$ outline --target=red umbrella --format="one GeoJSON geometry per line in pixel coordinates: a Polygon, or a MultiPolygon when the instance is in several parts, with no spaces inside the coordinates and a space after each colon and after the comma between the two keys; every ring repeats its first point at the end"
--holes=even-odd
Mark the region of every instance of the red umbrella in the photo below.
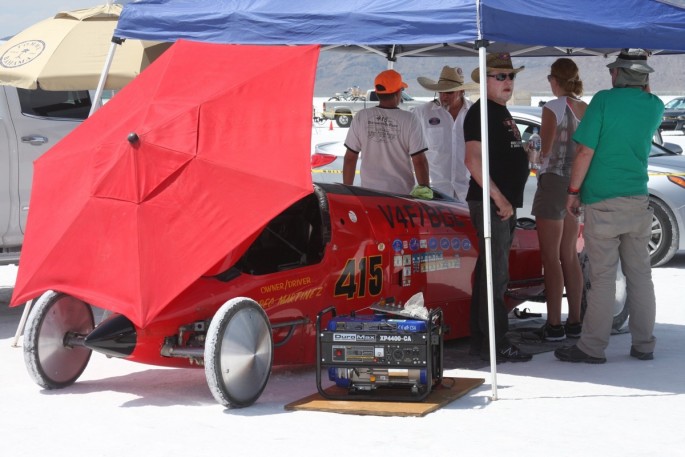
{"type": "Polygon", "coordinates": [[[204,274],[230,266],[241,255],[267,222],[295,201],[312,192],[310,163],[311,103],[318,50],[317,46],[287,47],[225,45],[178,41],[99,111],[36,161],[28,224],[12,304],[16,306],[48,290],[60,290],[95,305],[123,314],[143,328],[179,293],[204,274]]]}

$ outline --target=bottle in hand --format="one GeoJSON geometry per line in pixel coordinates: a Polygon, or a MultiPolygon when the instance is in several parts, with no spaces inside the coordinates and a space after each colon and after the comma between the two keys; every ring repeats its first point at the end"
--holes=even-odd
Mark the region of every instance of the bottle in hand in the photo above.
{"type": "Polygon", "coordinates": [[[528,147],[527,146],[528,156],[529,160],[531,169],[539,169],[541,162],[541,138],[537,131],[539,129],[535,128],[527,143],[528,147]]]}

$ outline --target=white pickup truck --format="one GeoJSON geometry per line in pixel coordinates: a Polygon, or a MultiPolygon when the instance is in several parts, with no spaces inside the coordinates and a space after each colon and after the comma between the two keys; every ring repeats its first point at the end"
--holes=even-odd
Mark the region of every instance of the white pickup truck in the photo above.
{"type": "Polygon", "coordinates": [[[23,240],[29,206],[33,172],[33,162],[88,117],[91,106],[91,99],[88,91],[50,91],[19,89],[8,86],[0,86],[0,182],[4,188],[0,192],[0,265],[17,263],[23,240]]]}
{"type": "MultiPolygon", "coordinates": [[[[374,90],[368,90],[365,96],[357,97],[346,100],[336,96],[323,103],[323,116],[327,119],[335,120],[338,126],[344,128],[349,127],[352,120],[352,116],[362,109],[378,105],[378,96],[374,90]]],[[[407,110],[426,102],[415,100],[404,92],[402,92],[402,99],[399,108],[407,110]]]]}

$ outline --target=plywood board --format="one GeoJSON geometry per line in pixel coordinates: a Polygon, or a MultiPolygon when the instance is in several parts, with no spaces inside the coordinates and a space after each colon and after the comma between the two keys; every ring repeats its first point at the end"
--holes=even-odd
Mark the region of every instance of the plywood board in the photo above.
{"type": "MultiPolygon", "coordinates": [[[[316,393],[286,405],[285,410],[316,411],[332,412],[344,414],[390,416],[424,416],[446,405],[484,383],[484,378],[455,378],[445,377],[440,385],[434,387],[431,392],[424,401],[416,402],[373,401],[365,400],[363,395],[349,395],[350,400],[329,400],[316,393]]],[[[329,394],[342,395],[346,390],[333,386],[324,390],[329,394]]]]}

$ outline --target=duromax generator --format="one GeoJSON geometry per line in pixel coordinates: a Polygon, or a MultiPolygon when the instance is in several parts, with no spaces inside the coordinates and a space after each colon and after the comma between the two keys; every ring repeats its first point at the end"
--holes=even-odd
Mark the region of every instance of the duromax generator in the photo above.
{"type": "Polygon", "coordinates": [[[401,307],[379,303],[371,307],[375,314],[353,314],[337,317],[333,306],[324,310],[317,315],[317,389],[324,398],[351,400],[421,401],[428,395],[433,387],[442,381],[443,361],[443,333],[442,310],[438,308],[430,311],[426,320],[403,317],[401,307]],[[323,389],[321,379],[323,369],[327,371],[329,380],[341,389],[323,389]],[[329,313],[333,315],[325,329],[320,328],[322,317],[329,313]]]}

